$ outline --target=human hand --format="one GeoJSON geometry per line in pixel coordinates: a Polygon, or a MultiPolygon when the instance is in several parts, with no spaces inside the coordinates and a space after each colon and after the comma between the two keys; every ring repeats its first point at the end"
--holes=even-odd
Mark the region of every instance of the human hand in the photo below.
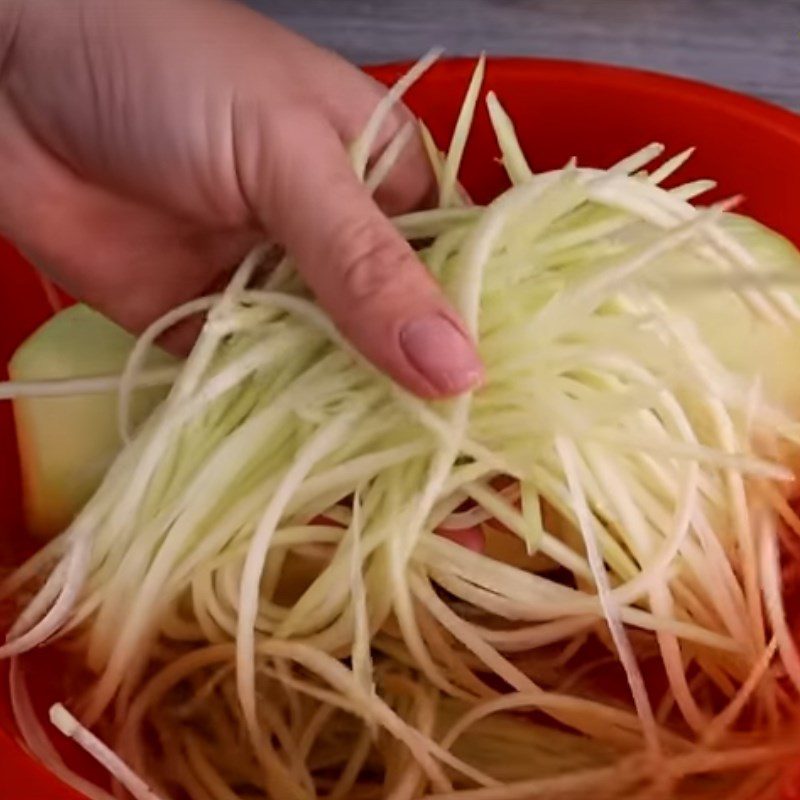
{"type": "MultiPolygon", "coordinates": [[[[384,215],[414,209],[431,191],[432,179],[418,141],[411,143],[374,201],[354,176],[344,148],[358,135],[384,90],[353,66],[244,7],[224,0],[0,0],[0,230],[68,291],[137,332],[163,312],[216,286],[254,243],[265,235],[285,246],[320,304],[364,356],[407,388],[425,397],[459,394],[480,380],[481,365],[459,319],[412,251],[384,215]]],[[[398,107],[378,139],[379,152],[409,117],[398,107]]]]}

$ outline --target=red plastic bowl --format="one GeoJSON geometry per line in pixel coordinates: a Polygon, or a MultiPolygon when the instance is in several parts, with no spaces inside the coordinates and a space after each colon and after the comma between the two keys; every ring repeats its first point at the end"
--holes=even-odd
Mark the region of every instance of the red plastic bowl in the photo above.
{"type": "MultiPolygon", "coordinates": [[[[790,112],[732,92],[689,81],[628,69],[569,62],[522,59],[494,59],[488,64],[486,85],[495,91],[514,119],[524,148],[534,169],[559,167],[575,154],[582,164],[604,166],[651,141],[661,141],[673,152],[696,145],[697,153],[682,174],[684,179],[711,177],[719,181],[718,197],[742,193],[745,198],[744,210],[800,244],[800,117],[790,112]]],[[[49,308],[34,273],[8,245],[0,243],[0,365],[4,366],[17,344],[49,315],[49,308]]],[[[0,666],[0,800],[76,800],[80,796],[63,786],[27,756],[17,742],[8,707],[4,666],[0,666]]],[[[408,104],[427,122],[440,145],[446,145],[473,63],[464,59],[439,63],[408,95],[408,104]]],[[[0,408],[0,556],[12,557],[22,532],[16,455],[9,407],[0,408]]],[[[475,198],[486,200],[505,186],[502,169],[491,161],[496,151],[485,112],[482,108],[465,159],[465,184],[475,198]]],[[[389,65],[369,70],[385,84],[394,81],[408,65],[389,65]]],[[[37,681],[37,691],[46,695],[46,685],[37,681]]]]}

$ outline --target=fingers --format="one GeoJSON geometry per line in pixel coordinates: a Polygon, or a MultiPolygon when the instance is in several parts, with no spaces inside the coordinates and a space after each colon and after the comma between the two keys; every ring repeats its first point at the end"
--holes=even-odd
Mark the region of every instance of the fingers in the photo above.
{"type": "MultiPolygon", "coordinates": [[[[406,142],[396,162],[377,188],[373,195],[379,207],[389,216],[401,214],[409,211],[432,206],[436,200],[438,192],[438,185],[419,137],[413,127],[410,132],[411,136],[406,142]]],[[[401,119],[403,123],[393,133],[398,134],[409,124],[414,125],[413,121],[401,119]]],[[[375,156],[369,165],[371,169],[379,160],[375,156]]],[[[386,146],[376,152],[381,153],[386,151],[386,146]]]]}
{"type": "MultiPolygon", "coordinates": [[[[133,199],[121,196],[103,187],[79,179],[33,139],[15,132],[13,121],[4,120],[6,136],[0,143],[0,160],[5,188],[0,194],[0,233],[14,240],[26,257],[75,298],[85,301],[136,334],[162,314],[188,300],[217,289],[253,245],[264,237],[262,231],[242,228],[211,230],[133,199]]],[[[183,355],[190,347],[199,327],[198,319],[169,332],[162,344],[183,355]]]]}
{"type": "MultiPolygon", "coordinates": [[[[198,247],[182,227],[207,234],[211,228],[230,231],[256,223],[289,249],[308,284],[341,330],[368,359],[410,390],[428,398],[455,395],[477,384],[483,372],[474,348],[457,315],[411,249],[379,209],[378,201],[394,212],[417,205],[431,186],[422,154],[410,148],[390,174],[379,198],[373,199],[354,175],[343,147],[359,133],[381,90],[351,66],[237,5],[200,0],[123,4],[96,18],[97,30],[84,31],[77,23],[65,34],[42,38],[29,19],[28,59],[18,63],[19,95],[26,102],[38,81],[23,81],[41,61],[51,64],[54,52],[71,67],[58,73],[71,87],[69,103],[55,102],[61,95],[50,85],[27,104],[49,146],[75,174],[110,194],[152,206],[175,223],[150,226],[145,207],[132,219],[106,218],[114,203],[90,203],[101,224],[88,224],[89,214],[78,215],[80,236],[59,243],[45,263],[61,264],[65,283],[130,328],[138,328],[164,305],[200,291],[228,265],[203,234],[198,247]],[[73,33],[89,50],[73,47],[73,33]],[[109,73],[115,80],[97,82],[96,77],[109,73]],[[132,124],[115,125],[118,115],[132,124]]],[[[397,109],[378,143],[379,150],[403,124],[407,112],[397,109]]],[[[80,20],[96,19],[87,12],[80,20]]]]}
{"type": "Polygon", "coordinates": [[[312,117],[263,132],[266,138],[238,151],[243,154],[243,183],[255,187],[254,210],[274,237],[283,243],[295,258],[300,272],[341,331],[370,361],[416,395],[432,398],[456,395],[475,386],[482,378],[482,367],[473,344],[453,308],[405,240],[396,231],[354,175],[337,134],[312,117]],[[266,180],[253,181],[249,175],[265,176],[266,180]],[[275,155],[265,163],[261,160],[271,151],[275,155]]]}
{"type": "Polygon", "coordinates": [[[450,530],[443,529],[435,531],[438,535],[477,553],[481,553],[485,552],[486,540],[484,533],[477,525],[469,528],[450,530]]]}
{"type": "MultiPolygon", "coordinates": [[[[376,201],[381,209],[390,216],[431,205],[437,197],[438,187],[420,136],[416,133],[417,123],[410,111],[401,103],[392,109],[375,142],[368,165],[368,175],[392,143],[396,136],[409,127],[411,135],[405,143],[395,164],[374,194],[376,201]]],[[[349,76],[353,91],[359,94],[361,101],[357,104],[351,102],[343,108],[337,107],[328,109],[328,117],[343,143],[352,143],[360,136],[377,104],[386,93],[386,89],[364,74],[354,70],[348,65],[353,74],[349,76]]]]}

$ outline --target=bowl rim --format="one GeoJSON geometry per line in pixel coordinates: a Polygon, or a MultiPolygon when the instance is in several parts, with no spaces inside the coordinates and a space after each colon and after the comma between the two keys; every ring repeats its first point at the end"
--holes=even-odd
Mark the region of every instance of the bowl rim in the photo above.
{"type": "MultiPolygon", "coordinates": [[[[571,84],[598,84],[617,88],[627,92],[642,92],[652,95],[660,95],[665,101],[674,100],[713,107],[728,116],[736,116],[750,121],[800,143],[800,107],[796,110],[745,92],[695,78],[640,67],[585,60],[512,55],[508,56],[486,54],[488,82],[492,71],[499,70],[506,75],[529,76],[533,73],[541,76],[571,84]]],[[[385,84],[391,84],[417,62],[408,59],[362,64],[362,69],[369,75],[385,84]]],[[[461,55],[453,56],[444,55],[430,68],[456,77],[468,76],[474,68],[477,57],[461,55]]]]}

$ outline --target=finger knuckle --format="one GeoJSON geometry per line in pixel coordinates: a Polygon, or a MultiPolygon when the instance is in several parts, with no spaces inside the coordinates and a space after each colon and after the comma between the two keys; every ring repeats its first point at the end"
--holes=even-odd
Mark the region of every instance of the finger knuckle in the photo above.
{"type": "Polygon", "coordinates": [[[408,285],[408,280],[417,269],[416,258],[410,247],[403,239],[370,220],[356,222],[343,229],[339,243],[340,263],[339,277],[346,297],[353,302],[367,301],[401,291],[408,285]]]}

